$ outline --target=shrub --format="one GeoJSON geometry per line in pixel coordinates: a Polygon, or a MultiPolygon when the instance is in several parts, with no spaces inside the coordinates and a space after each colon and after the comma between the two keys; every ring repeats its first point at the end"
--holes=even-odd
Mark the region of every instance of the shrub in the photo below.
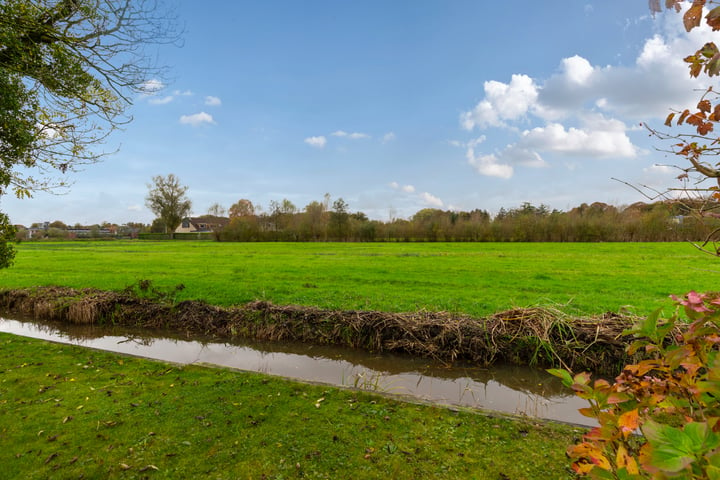
{"type": "Polygon", "coordinates": [[[647,478],[720,479],[720,306],[720,293],[704,294],[691,292],[682,298],[674,297],[676,308],[671,318],[662,319],[660,310],[639,321],[624,334],[633,336],[634,340],[628,347],[628,354],[644,353],[644,359],[635,364],[627,365],[613,383],[600,379],[592,381],[589,373],[574,374],[564,370],[550,370],[581,397],[588,400],[590,406],[579,411],[597,422],[598,426],[590,430],[579,443],[570,447],[567,452],[576,473],[598,479],[634,479],[647,478]]]}

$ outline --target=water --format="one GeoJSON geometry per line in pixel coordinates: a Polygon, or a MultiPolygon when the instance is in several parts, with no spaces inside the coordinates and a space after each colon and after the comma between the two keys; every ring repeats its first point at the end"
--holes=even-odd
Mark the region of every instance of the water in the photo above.
{"type": "Polygon", "coordinates": [[[591,421],[577,412],[588,403],[574,396],[554,377],[539,369],[501,365],[485,368],[463,365],[446,366],[430,360],[395,354],[375,354],[355,349],[294,343],[256,342],[243,339],[228,341],[194,336],[190,339],[172,333],[116,327],[82,326],[0,318],[0,331],[19,335],[183,364],[211,364],[274,375],[305,381],[352,387],[410,397],[433,403],[478,408],[585,425],[591,421]]]}

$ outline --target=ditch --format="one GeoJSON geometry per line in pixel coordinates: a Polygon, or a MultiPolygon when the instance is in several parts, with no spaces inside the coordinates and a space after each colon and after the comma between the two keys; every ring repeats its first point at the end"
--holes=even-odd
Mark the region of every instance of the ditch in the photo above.
{"type": "Polygon", "coordinates": [[[296,380],[369,390],[381,393],[402,396],[413,401],[468,407],[583,425],[589,425],[591,421],[577,412],[588,404],[564,388],[558,379],[537,368],[502,364],[480,367],[457,361],[450,366],[436,360],[391,352],[375,353],[360,349],[329,345],[316,345],[289,341],[267,342],[237,338],[221,339],[193,334],[192,338],[172,331],[103,325],[31,321],[22,319],[0,318],[0,331],[8,333],[182,364],[209,364],[285,377],[296,380]]]}

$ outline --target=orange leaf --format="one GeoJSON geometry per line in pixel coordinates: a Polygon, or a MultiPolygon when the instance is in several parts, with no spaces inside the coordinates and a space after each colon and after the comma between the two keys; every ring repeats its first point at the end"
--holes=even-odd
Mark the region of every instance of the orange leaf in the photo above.
{"type": "Polygon", "coordinates": [[[697,130],[700,135],[706,135],[714,129],[713,124],[709,122],[705,122],[697,127],[697,130]]]}
{"type": "Polygon", "coordinates": [[[706,99],[703,99],[698,103],[697,108],[701,111],[705,113],[709,113],[712,109],[712,105],[710,101],[706,99]]]}
{"type": "Polygon", "coordinates": [[[686,12],[683,17],[684,26],[687,32],[690,32],[694,28],[699,26],[700,24],[703,11],[703,7],[705,3],[705,0],[694,0],[693,5],[686,12]]]}
{"type": "Polygon", "coordinates": [[[668,115],[664,124],[666,126],[671,127],[672,125],[672,121],[675,115],[675,113],[673,112],[668,115]]]}
{"type": "Polygon", "coordinates": [[[634,409],[624,413],[620,416],[618,420],[618,424],[625,438],[628,438],[632,433],[636,431],[639,426],[639,416],[638,409],[634,409]]]}
{"type": "Polygon", "coordinates": [[[697,112],[687,117],[687,123],[694,126],[698,127],[703,124],[706,117],[704,113],[702,112],[697,112]]]}
{"type": "Polygon", "coordinates": [[[690,111],[687,109],[686,108],[681,114],[677,124],[680,125],[682,125],[685,121],[689,114],[690,116],[690,111]]]}
{"type": "Polygon", "coordinates": [[[629,474],[639,474],[639,469],[636,461],[633,457],[629,455],[627,450],[624,445],[621,444],[618,448],[616,459],[616,463],[618,468],[623,468],[624,466],[629,474]]]}

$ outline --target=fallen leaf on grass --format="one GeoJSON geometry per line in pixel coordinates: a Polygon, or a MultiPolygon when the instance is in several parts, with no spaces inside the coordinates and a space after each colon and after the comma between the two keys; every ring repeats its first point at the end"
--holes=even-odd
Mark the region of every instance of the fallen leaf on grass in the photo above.
{"type": "Polygon", "coordinates": [[[159,471],[159,468],[154,465],[148,465],[139,469],[140,472],[144,472],[148,470],[152,470],[159,471]]]}

